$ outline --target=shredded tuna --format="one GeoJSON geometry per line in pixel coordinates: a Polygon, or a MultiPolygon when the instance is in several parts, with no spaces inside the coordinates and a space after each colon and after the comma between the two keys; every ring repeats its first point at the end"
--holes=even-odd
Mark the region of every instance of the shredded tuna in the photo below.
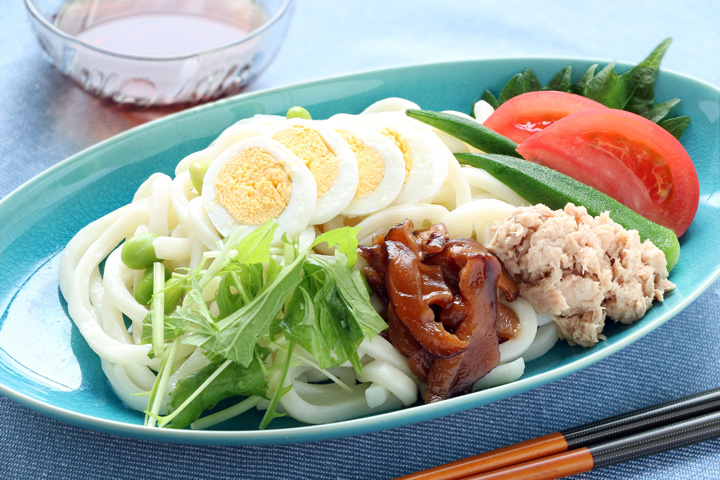
{"type": "Polygon", "coordinates": [[[611,219],[606,212],[595,218],[588,214],[585,208],[568,204],[564,210],[553,211],[544,205],[519,208],[497,228],[488,248],[500,259],[518,284],[521,295],[531,303],[538,313],[553,314],[561,336],[571,344],[590,346],[605,338],[602,334],[606,317],[625,323],[630,323],[642,317],[651,306],[654,299],[662,302],[665,293],[675,287],[669,280],[665,255],[650,241],[641,242],[637,231],[625,229],[611,219]]]}

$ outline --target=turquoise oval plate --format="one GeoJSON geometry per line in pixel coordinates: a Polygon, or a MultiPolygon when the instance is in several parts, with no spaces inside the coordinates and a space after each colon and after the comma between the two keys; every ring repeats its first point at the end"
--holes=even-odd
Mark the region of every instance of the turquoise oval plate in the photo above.
{"type": "Polygon", "coordinates": [[[376,431],[444,416],[519,394],[582,369],[625,347],[673,317],[707,288],[720,274],[720,252],[717,229],[720,224],[720,90],[687,76],[661,71],[655,88],[658,100],[682,97],[680,112],[693,120],[682,141],[695,163],[701,183],[700,207],[693,223],[682,239],[682,257],[670,277],[678,287],[640,321],[628,326],[611,325],[606,331],[609,338],[589,350],[560,343],[544,357],[528,363],[524,376],[516,382],[429,405],[418,405],[392,412],[326,425],[309,426],[281,417],[268,430],[258,431],[259,415],[249,414],[207,431],[143,428],[143,415],[124,407],[106,382],[99,361],[69,319],[57,285],[58,258],[64,246],[81,227],[128,202],[139,184],[156,170],[172,174],[175,164],[184,156],[205,146],[222,130],[239,119],[260,113],[281,115],[292,105],[303,105],[318,119],[340,112],[357,113],[376,100],[390,96],[406,97],[427,109],[467,111],[486,87],[497,92],[512,75],[531,66],[543,82],[569,63],[580,73],[594,62],[584,59],[520,59],[471,61],[421,65],[372,71],[244,95],[178,113],[136,128],[87,149],[44,172],[0,202],[0,388],[1,393],[41,413],[83,427],[138,438],[170,442],[235,445],[284,443],[321,440],[376,431]]]}

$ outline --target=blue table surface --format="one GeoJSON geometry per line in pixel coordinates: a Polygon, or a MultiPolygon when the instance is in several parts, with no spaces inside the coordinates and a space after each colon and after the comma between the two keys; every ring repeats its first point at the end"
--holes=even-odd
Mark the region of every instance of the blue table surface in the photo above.
{"type": "MultiPolygon", "coordinates": [[[[101,478],[386,479],[571,426],[711,388],[720,385],[720,283],[716,283],[681,314],[631,346],[593,366],[551,384],[501,402],[424,423],[361,436],[314,443],[255,447],[203,447],[146,442],[83,429],[47,418],[0,395],[0,478],[101,478]]],[[[343,2],[299,0],[286,41],[272,65],[247,88],[252,91],[368,69],[445,60],[535,56],[583,57],[638,62],[666,36],[675,39],[661,65],[720,87],[720,3],[710,0],[684,2],[608,0],[601,2],[466,1],[444,2],[425,0],[343,2]]],[[[121,112],[106,108],[74,87],[45,62],[29,27],[21,0],[3,2],[0,32],[0,199],[50,166],[92,144],[159,115],[153,111],[121,112]]],[[[720,439],[572,477],[580,479],[720,479],[720,439]]]]}

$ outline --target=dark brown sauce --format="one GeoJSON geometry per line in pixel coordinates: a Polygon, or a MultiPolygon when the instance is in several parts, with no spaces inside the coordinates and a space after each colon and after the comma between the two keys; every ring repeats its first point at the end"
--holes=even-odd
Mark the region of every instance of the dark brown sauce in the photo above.
{"type": "Polygon", "coordinates": [[[498,303],[497,320],[497,332],[501,343],[516,337],[520,331],[520,327],[519,320],[513,310],[501,303],[498,303]]]}

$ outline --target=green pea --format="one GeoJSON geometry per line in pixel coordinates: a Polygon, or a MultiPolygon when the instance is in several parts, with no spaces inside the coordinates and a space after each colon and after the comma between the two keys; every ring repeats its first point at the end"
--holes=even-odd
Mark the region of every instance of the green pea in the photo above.
{"type": "MultiPolygon", "coordinates": [[[[135,298],[141,305],[150,305],[153,294],[153,268],[148,268],[141,279],[135,287],[135,298]]],[[[171,275],[169,269],[165,266],[165,280],[167,281],[171,275]]]]}
{"type": "Polygon", "coordinates": [[[164,313],[167,314],[171,312],[175,307],[178,303],[183,293],[183,289],[181,285],[181,280],[176,278],[172,278],[166,282],[165,286],[164,297],[165,301],[164,308],[164,313]]]}
{"type": "Polygon", "coordinates": [[[309,112],[304,108],[300,106],[292,106],[287,112],[286,117],[287,119],[296,118],[311,120],[312,118],[309,112]]]}
{"type": "Polygon", "coordinates": [[[161,260],[156,255],[152,241],[159,236],[149,233],[145,233],[136,235],[125,242],[121,251],[121,258],[123,263],[131,269],[146,269],[152,266],[153,263],[161,260]]]}
{"type": "Polygon", "coordinates": [[[197,192],[201,195],[202,193],[202,187],[205,174],[208,168],[208,165],[199,162],[195,162],[190,165],[189,169],[189,173],[192,184],[197,192]]]}

